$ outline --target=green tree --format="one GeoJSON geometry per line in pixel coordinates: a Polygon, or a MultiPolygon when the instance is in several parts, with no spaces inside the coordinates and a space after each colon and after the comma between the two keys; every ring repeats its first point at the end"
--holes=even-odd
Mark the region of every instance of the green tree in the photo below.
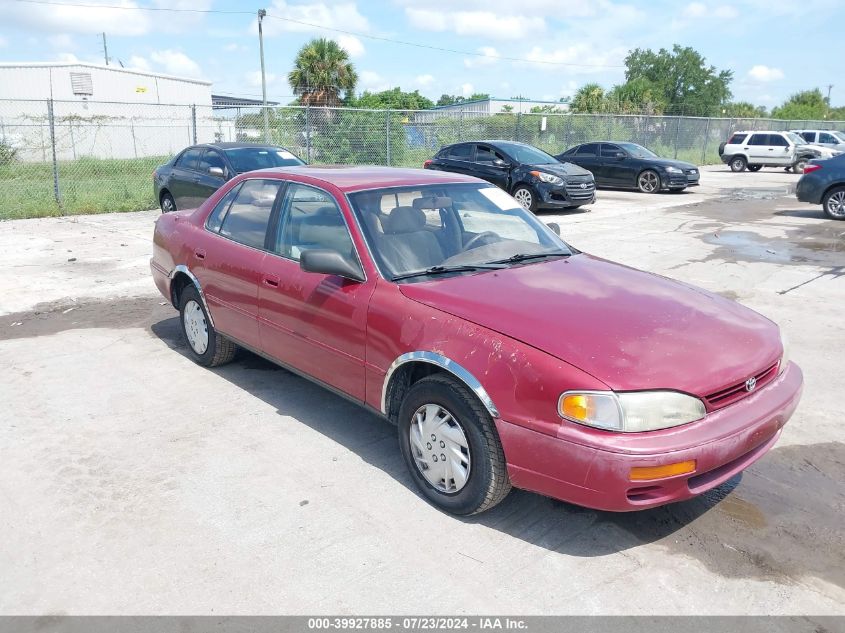
{"type": "Polygon", "coordinates": [[[598,83],[588,83],[578,89],[572,99],[570,104],[573,112],[578,113],[598,113],[604,111],[605,107],[605,91],[598,83]]]}
{"type": "Polygon", "coordinates": [[[341,100],[341,93],[352,93],[357,83],[358,77],[346,51],[333,40],[318,38],[306,43],[299,51],[294,62],[294,69],[288,74],[288,80],[294,92],[299,98],[299,103],[303,105],[322,106],[338,106],[341,100]]]}
{"type": "Polygon", "coordinates": [[[708,66],[704,57],[692,48],[674,45],[671,52],[662,48],[657,52],[647,49],[633,49],[625,59],[626,69],[626,78],[628,82],[641,78],[648,80],[654,87],[656,94],[665,105],[667,114],[681,114],[699,116],[713,115],[731,98],[730,84],[733,78],[733,71],[716,69],[713,65],[708,66]]]}
{"type": "Polygon", "coordinates": [[[447,94],[443,93],[436,103],[437,106],[441,106],[459,104],[464,102],[489,99],[490,95],[487,93],[474,93],[468,97],[447,94]]]}
{"type": "Polygon", "coordinates": [[[381,109],[418,110],[430,109],[434,106],[434,102],[426,97],[420,94],[418,90],[411,92],[403,92],[400,87],[376,93],[365,91],[360,97],[352,99],[350,105],[360,108],[381,109]]]}
{"type": "Polygon", "coordinates": [[[822,95],[821,90],[817,89],[802,91],[792,95],[779,107],[775,107],[772,111],[772,117],[779,119],[824,119],[828,114],[829,108],[826,100],[822,95]]]}
{"type": "Polygon", "coordinates": [[[555,105],[547,104],[549,105],[538,106],[534,106],[530,108],[529,113],[536,114],[557,113],[561,113],[566,112],[566,109],[555,105]]]}
{"type": "Polygon", "coordinates": [[[644,77],[636,77],[614,87],[605,96],[605,107],[608,112],[623,113],[662,114],[667,106],[661,91],[651,80],[644,77]]]}

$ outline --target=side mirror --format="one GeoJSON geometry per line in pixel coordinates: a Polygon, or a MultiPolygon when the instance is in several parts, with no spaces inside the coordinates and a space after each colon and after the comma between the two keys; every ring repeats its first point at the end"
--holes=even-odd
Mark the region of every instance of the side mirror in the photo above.
{"type": "Polygon", "coordinates": [[[626,158],[626,154],[625,153],[620,151],[621,152],[616,152],[615,157],[619,160],[625,159],[626,158]]]}
{"type": "Polygon", "coordinates": [[[366,279],[359,263],[346,258],[337,251],[329,249],[310,249],[302,252],[300,256],[300,269],[306,272],[335,275],[354,281],[362,282],[366,279]]]}
{"type": "Polygon", "coordinates": [[[559,236],[561,235],[561,231],[560,226],[558,223],[553,222],[551,223],[547,223],[547,225],[555,234],[559,236]]]}
{"type": "Polygon", "coordinates": [[[224,170],[219,167],[213,166],[208,168],[208,173],[212,176],[221,178],[225,178],[224,174],[224,170]]]}
{"type": "Polygon", "coordinates": [[[508,163],[505,161],[501,159],[494,159],[493,161],[493,165],[499,167],[507,167],[508,163]]]}

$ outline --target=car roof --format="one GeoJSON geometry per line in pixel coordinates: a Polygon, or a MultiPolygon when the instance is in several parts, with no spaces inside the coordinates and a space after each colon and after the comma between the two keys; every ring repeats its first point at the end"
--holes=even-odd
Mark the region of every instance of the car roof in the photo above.
{"type": "Polygon", "coordinates": [[[487,183],[474,177],[448,172],[415,168],[406,168],[375,166],[311,165],[290,167],[277,167],[258,170],[250,173],[260,173],[284,178],[291,175],[301,176],[334,186],[346,193],[349,192],[396,187],[454,183],[487,183]]]}
{"type": "Polygon", "coordinates": [[[260,148],[287,149],[280,146],[264,143],[242,142],[216,142],[214,143],[202,143],[191,146],[192,147],[208,147],[222,150],[233,149],[256,148],[260,148]]]}

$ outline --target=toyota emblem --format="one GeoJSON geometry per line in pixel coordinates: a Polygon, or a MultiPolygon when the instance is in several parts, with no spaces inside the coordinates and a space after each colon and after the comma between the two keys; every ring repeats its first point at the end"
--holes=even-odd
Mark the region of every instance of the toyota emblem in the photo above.
{"type": "Polygon", "coordinates": [[[580,188],[583,189],[587,189],[588,186],[587,183],[581,183],[580,188]]]}
{"type": "Polygon", "coordinates": [[[756,387],[757,381],[756,377],[752,377],[746,380],[745,385],[745,390],[748,392],[752,392],[756,387]]]}

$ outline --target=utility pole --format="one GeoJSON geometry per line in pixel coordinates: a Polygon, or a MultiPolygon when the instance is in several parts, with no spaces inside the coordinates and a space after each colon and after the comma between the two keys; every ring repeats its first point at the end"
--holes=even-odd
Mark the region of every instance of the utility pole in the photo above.
{"type": "Polygon", "coordinates": [[[106,65],[109,65],[109,58],[107,48],[106,34],[104,31],[102,34],[103,47],[105,62],[106,65]]]}
{"type": "Polygon", "coordinates": [[[832,84],[828,84],[827,89],[828,87],[827,96],[827,102],[829,108],[831,103],[830,97],[831,99],[831,91],[834,86],[832,84]]]}
{"type": "Polygon", "coordinates": [[[263,28],[262,23],[263,19],[266,15],[266,10],[262,8],[258,10],[258,25],[260,52],[261,71],[262,91],[262,106],[264,126],[264,136],[265,142],[270,142],[269,133],[269,120],[267,107],[267,97],[265,67],[263,39],[263,28]]]}

